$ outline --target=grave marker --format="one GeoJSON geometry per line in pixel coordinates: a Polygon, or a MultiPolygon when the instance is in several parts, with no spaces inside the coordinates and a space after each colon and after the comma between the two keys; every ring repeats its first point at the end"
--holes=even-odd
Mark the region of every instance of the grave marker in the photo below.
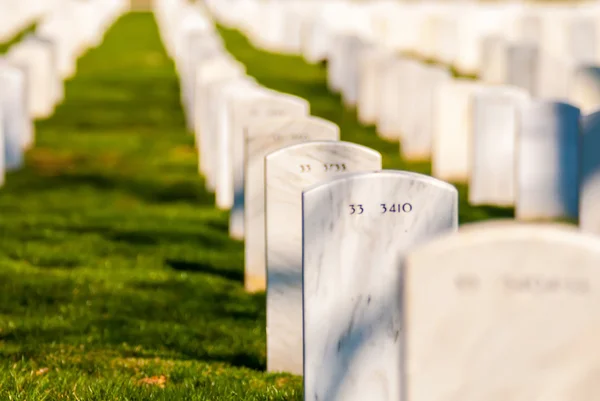
{"type": "Polygon", "coordinates": [[[56,97],[56,88],[54,80],[57,79],[57,74],[54,69],[52,47],[46,43],[34,40],[31,38],[12,47],[7,54],[8,60],[13,63],[27,68],[28,77],[27,78],[28,83],[27,87],[29,91],[27,95],[27,99],[29,103],[28,108],[33,118],[47,118],[53,113],[56,97]]]}
{"type": "Polygon", "coordinates": [[[475,95],[473,103],[473,136],[471,154],[471,174],[469,180],[469,204],[474,205],[490,205],[506,207],[513,206],[515,201],[515,178],[516,146],[519,110],[529,101],[529,96],[525,90],[519,88],[503,87],[495,87],[486,89],[475,95]]]}
{"type": "Polygon", "coordinates": [[[534,101],[521,109],[519,132],[517,143],[517,188],[515,214],[518,219],[533,220],[537,219],[576,218],[578,210],[579,168],[579,143],[580,129],[579,124],[580,112],[578,108],[565,103],[546,101],[534,101]]]}
{"type": "Polygon", "coordinates": [[[404,121],[404,125],[400,147],[401,154],[406,161],[425,161],[431,158],[433,132],[434,126],[433,122],[435,109],[435,99],[439,89],[443,84],[451,80],[451,74],[447,67],[426,65],[419,63],[412,68],[412,74],[407,71],[404,80],[405,84],[401,90],[401,107],[399,111],[404,121]]]}
{"type": "Polygon", "coordinates": [[[470,157],[472,145],[472,100],[474,95],[486,86],[470,80],[462,79],[455,79],[441,84],[434,100],[433,134],[432,147],[432,175],[439,179],[452,182],[466,183],[469,179],[470,169],[470,157]]]}
{"type": "Polygon", "coordinates": [[[359,79],[357,109],[358,109],[358,118],[362,124],[374,124],[377,120],[377,116],[380,108],[384,106],[379,103],[380,94],[384,87],[382,77],[380,72],[384,63],[389,62],[392,56],[391,51],[376,47],[371,47],[363,50],[359,59],[359,79]]]}
{"type": "Polygon", "coordinates": [[[403,304],[405,308],[405,401],[443,401],[520,400],[525,399],[562,400],[597,399],[600,395],[600,350],[595,346],[600,330],[600,240],[559,225],[533,225],[508,222],[494,222],[462,227],[459,233],[436,240],[417,249],[408,256],[405,266],[403,304]]]}
{"type": "Polygon", "coordinates": [[[305,400],[352,401],[402,399],[402,310],[400,301],[404,256],[416,246],[432,239],[441,234],[456,230],[458,219],[458,194],[453,186],[428,176],[408,172],[384,170],[380,172],[349,174],[307,189],[303,194],[303,232],[304,388],[305,400]]]}
{"type": "Polygon", "coordinates": [[[240,104],[232,104],[231,114],[233,155],[233,206],[230,214],[229,233],[232,238],[239,239],[244,239],[245,227],[244,211],[245,205],[245,191],[244,182],[245,166],[244,133],[251,124],[258,124],[262,120],[287,116],[299,118],[308,114],[310,106],[306,100],[298,97],[270,92],[274,94],[260,99],[248,101],[240,101],[240,104]]]}
{"type": "Polygon", "coordinates": [[[266,199],[266,210],[267,310],[267,370],[288,372],[299,375],[303,373],[302,317],[302,190],[331,177],[352,172],[381,170],[381,155],[372,149],[348,142],[332,141],[312,141],[286,147],[269,154],[265,157],[266,199]]]}
{"type": "Polygon", "coordinates": [[[339,140],[339,127],[329,121],[314,117],[283,117],[269,119],[250,127],[245,136],[244,208],[245,246],[245,289],[251,292],[266,290],[265,207],[265,156],[274,151],[294,144],[316,140],[339,140]]]}

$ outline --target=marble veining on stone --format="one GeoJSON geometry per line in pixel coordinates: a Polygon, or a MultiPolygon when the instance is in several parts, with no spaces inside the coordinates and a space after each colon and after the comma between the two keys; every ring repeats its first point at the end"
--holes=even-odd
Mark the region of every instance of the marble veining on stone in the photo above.
{"type": "Polygon", "coordinates": [[[267,280],[267,370],[288,372],[299,375],[303,374],[302,313],[302,190],[328,178],[353,172],[368,171],[376,171],[381,169],[381,155],[372,149],[352,143],[337,141],[312,141],[286,147],[269,154],[265,157],[266,201],[266,252],[267,280]]]}
{"type": "Polygon", "coordinates": [[[405,255],[416,246],[443,234],[456,230],[458,221],[458,192],[453,186],[428,176],[409,172],[384,170],[380,172],[348,174],[311,187],[303,192],[303,292],[304,368],[305,400],[309,401],[397,401],[402,399],[402,336],[401,273],[405,255]]]}

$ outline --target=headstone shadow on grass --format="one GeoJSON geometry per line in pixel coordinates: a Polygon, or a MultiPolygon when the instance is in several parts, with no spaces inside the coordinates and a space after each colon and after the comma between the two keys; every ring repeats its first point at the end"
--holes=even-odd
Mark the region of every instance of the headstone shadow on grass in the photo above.
{"type": "Polygon", "coordinates": [[[230,270],[218,269],[212,264],[202,261],[197,261],[193,262],[181,260],[166,259],[165,264],[174,270],[179,271],[201,273],[218,276],[233,281],[243,283],[244,274],[241,268],[238,270],[230,270]]]}

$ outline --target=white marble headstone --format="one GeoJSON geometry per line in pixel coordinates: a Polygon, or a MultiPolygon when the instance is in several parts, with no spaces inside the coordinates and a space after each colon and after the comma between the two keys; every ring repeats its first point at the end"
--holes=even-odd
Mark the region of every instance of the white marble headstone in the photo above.
{"type": "Polygon", "coordinates": [[[379,103],[380,93],[383,88],[383,81],[381,75],[382,64],[390,60],[393,54],[389,50],[373,46],[362,50],[361,54],[358,61],[359,65],[359,79],[357,105],[358,118],[361,123],[366,124],[374,124],[377,120],[378,110],[383,106],[379,103]]]}
{"type": "Polygon", "coordinates": [[[197,142],[199,146],[199,170],[206,178],[206,186],[208,190],[214,192],[216,188],[218,161],[218,153],[220,128],[219,111],[218,107],[220,103],[213,101],[219,97],[219,94],[223,91],[232,86],[248,87],[253,85],[253,79],[246,76],[238,76],[238,77],[220,80],[210,83],[204,88],[203,99],[201,103],[203,112],[202,124],[198,136],[200,140],[197,142]]]}
{"type": "Polygon", "coordinates": [[[505,87],[493,87],[483,90],[474,96],[472,129],[471,170],[469,181],[469,204],[474,205],[489,205],[507,207],[513,206],[515,199],[515,177],[516,145],[519,111],[529,100],[529,96],[525,90],[519,88],[505,87]]]}
{"type": "Polygon", "coordinates": [[[244,224],[244,208],[245,192],[244,181],[245,167],[244,134],[252,124],[259,124],[262,120],[285,116],[294,117],[301,117],[309,114],[309,105],[307,101],[301,98],[289,95],[278,94],[267,96],[263,98],[246,101],[241,100],[231,105],[231,132],[233,151],[233,206],[230,214],[229,233],[232,238],[243,239],[245,231],[244,224]]]}
{"type": "Polygon", "coordinates": [[[408,401],[434,401],[531,400],[592,400],[600,396],[600,350],[595,346],[600,330],[600,240],[561,225],[535,225],[504,222],[500,223],[480,223],[462,227],[458,234],[444,237],[418,248],[408,256],[405,266],[403,299],[405,332],[405,398],[396,398],[408,401]]]}
{"type": "Polygon", "coordinates": [[[518,219],[534,220],[541,219],[576,218],[578,210],[580,131],[580,110],[566,103],[537,101],[529,104],[521,110],[519,133],[517,141],[517,188],[515,214],[518,219]]]}
{"type": "Polygon", "coordinates": [[[233,154],[234,150],[233,123],[230,111],[230,104],[238,99],[242,99],[250,101],[264,96],[267,91],[253,80],[249,80],[244,83],[225,87],[214,96],[212,97],[211,102],[215,104],[214,115],[211,117],[215,119],[216,125],[215,132],[217,136],[217,143],[215,164],[215,200],[217,208],[221,210],[229,210],[233,205],[233,154]]]}
{"type": "Polygon", "coordinates": [[[401,106],[399,112],[403,119],[403,126],[400,147],[401,154],[406,161],[422,161],[429,160],[431,156],[433,132],[434,124],[433,124],[435,105],[435,99],[438,91],[441,86],[452,79],[450,71],[445,67],[421,64],[413,66],[412,74],[407,71],[404,79],[405,85],[402,85],[401,93],[401,106]]]}
{"type": "Polygon", "coordinates": [[[487,83],[494,84],[503,84],[507,82],[508,54],[508,43],[505,38],[498,36],[490,36],[482,39],[481,44],[481,53],[482,57],[481,62],[481,69],[479,75],[480,79],[487,83]]]}
{"type": "Polygon", "coordinates": [[[27,97],[29,104],[28,108],[33,118],[47,118],[53,113],[56,97],[56,85],[55,81],[58,75],[54,68],[52,48],[50,45],[40,42],[32,40],[28,40],[12,47],[6,56],[10,62],[27,67],[28,77],[28,92],[27,97]]]}
{"type": "MultiPolygon", "coordinates": [[[[194,131],[196,138],[196,145],[199,151],[201,164],[205,162],[204,151],[209,148],[201,146],[203,135],[210,131],[211,116],[208,111],[210,102],[208,96],[211,85],[216,85],[220,82],[228,80],[242,78],[245,74],[245,67],[239,63],[235,62],[229,58],[225,57],[215,57],[197,66],[195,76],[195,84],[192,103],[194,110],[194,131]]],[[[204,166],[199,164],[199,171],[204,173],[204,166]]]]}
{"type": "Polygon", "coordinates": [[[393,57],[387,59],[381,64],[379,73],[381,76],[381,88],[378,101],[379,107],[376,124],[378,134],[383,138],[390,140],[398,140],[401,136],[401,123],[399,113],[401,98],[400,89],[400,82],[403,78],[401,72],[404,65],[416,62],[407,58],[393,57]]]}
{"type": "Polygon", "coordinates": [[[582,136],[581,163],[582,167],[581,172],[580,202],[579,209],[579,224],[582,230],[588,232],[600,235],[600,110],[596,112],[582,117],[582,136]]]}
{"type": "Polygon", "coordinates": [[[250,127],[245,136],[244,206],[245,250],[245,289],[251,292],[262,291],[266,289],[266,260],[265,235],[265,156],[278,149],[298,143],[316,140],[339,140],[340,133],[338,126],[326,120],[315,117],[282,117],[264,120],[250,127]]]}
{"type": "Polygon", "coordinates": [[[65,92],[64,83],[58,71],[58,45],[54,40],[38,35],[30,35],[24,40],[30,41],[50,50],[51,56],[51,63],[50,67],[52,72],[51,77],[52,81],[53,105],[59,104],[64,100],[65,92]]]}
{"type": "Polygon", "coordinates": [[[3,112],[3,117],[4,149],[5,153],[4,166],[7,171],[19,169],[24,163],[23,152],[32,141],[31,135],[30,118],[27,108],[26,97],[26,79],[25,72],[19,68],[11,65],[5,62],[0,61],[0,108],[3,112]]]}
{"type": "Polygon", "coordinates": [[[439,88],[434,101],[432,155],[432,175],[439,179],[459,183],[465,183],[469,180],[470,168],[470,157],[472,146],[472,104],[473,96],[486,86],[476,82],[464,79],[456,79],[443,83],[439,88]]]}
{"type": "Polygon", "coordinates": [[[384,170],[380,172],[350,174],[307,189],[303,194],[303,256],[304,400],[348,401],[383,400],[395,401],[402,399],[402,343],[403,318],[401,302],[402,269],[406,254],[415,247],[445,233],[455,231],[458,223],[458,194],[453,186],[428,176],[408,172],[384,170]]]}
{"type": "Polygon", "coordinates": [[[310,186],[337,175],[354,172],[376,171],[381,169],[381,155],[372,149],[352,143],[336,141],[312,141],[286,147],[269,154],[265,157],[266,199],[266,248],[267,278],[267,371],[281,371],[301,375],[303,370],[302,317],[302,191],[310,186]]]}

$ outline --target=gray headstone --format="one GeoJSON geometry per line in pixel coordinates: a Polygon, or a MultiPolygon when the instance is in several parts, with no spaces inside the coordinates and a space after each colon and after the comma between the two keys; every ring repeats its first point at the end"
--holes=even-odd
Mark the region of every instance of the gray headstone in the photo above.
{"type": "Polygon", "coordinates": [[[359,58],[362,50],[367,48],[368,44],[359,37],[353,35],[344,37],[342,42],[343,46],[343,56],[342,63],[344,67],[341,88],[342,100],[347,107],[352,107],[356,106],[358,99],[358,92],[360,79],[359,74],[360,73],[359,66],[359,58]]]}
{"type": "Polygon", "coordinates": [[[404,258],[413,248],[442,234],[456,230],[458,219],[458,194],[454,187],[431,177],[408,172],[384,170],[380,172],[349,174],[305,190],[303,194],[303,258],[304,366],[304,399],[312,401],[323,400],[335,401],[402,400],[402,306],[400,302],[404,258]]]}
{"type": "Polygon", "coordinates": [[[561,400],[596,399],[600,394],[600,383],[597,379],[600,366],[600,350],[595,346],[600,328],[600,243],[598,239],[561,226],[507,223],[474,224],[471,228],[461,227],[458,233],[429,243],[409,254],[405,266],[403,303],[405,331],[405,398],[395,398],[410,401],[443,401],[522,400],[526,399],[561,400]]]}
{"type": "Polygon", "coordinates": [[[353,172],[381,170],[381,155],[372,149],[348,142],[332,141],[311,141],[283,148],[267,155],[265,159],[266,194],[266,240],[267,282],[267,371],[281,371],[301,375],[303,371],[302,317],[302,191],[310,186],[337,175],[353,172]]]}
{"type": "Polygon", "coordinates": [[[274,151],[284,147],[303,142],[315,140],[339,140],[339,127],[329,121],[314,117],[283,117],[279,118],[266,119],[259,125],[255,126],[246,133],[245,138],[244,205],[245,251],[245,289],[251,292],[266,290],[266,260],[265,235],[265,156],[274,151]]]}
{"type": "Polygon", "coordinates": [[[580,133],[579,122],[580,112],[578,108],[565,103],[536,101],[524,107],[520,115],[520,127],[517,145],[518,149],[517,166],[517,191],[515,213],[517,218],[530,220],[541,219],[576,218],[578,213],[579,165],[579,139],[580,133]]]}
{"type": "Polygon", "coordinates": [[[433,133],[431,162],[432,166],[432,175],[439,179],[451,182],[467,183],[470,175],[470,158],[472,146],[472,108],[473,96],[487,86],[475,81],[464,79],[453,79],[441,84],[436,93],[434,104],[435,108],[433,120],[433,133]]]}
{"type": "Polygon", "coordinates": [[[378,134],[383,138],[390,140],[398,140],[401,136],[401,123],[399,113],[401,100],[400,87],[402,78],[402,67],[408,63],[413,63],[416,61],[404,58],[394,57],[387,60],[381,66],[380,75],[381,73],[381,86],[380,97],[378,102],[380,107],[377,117],[376,125],[378,134]]]}

